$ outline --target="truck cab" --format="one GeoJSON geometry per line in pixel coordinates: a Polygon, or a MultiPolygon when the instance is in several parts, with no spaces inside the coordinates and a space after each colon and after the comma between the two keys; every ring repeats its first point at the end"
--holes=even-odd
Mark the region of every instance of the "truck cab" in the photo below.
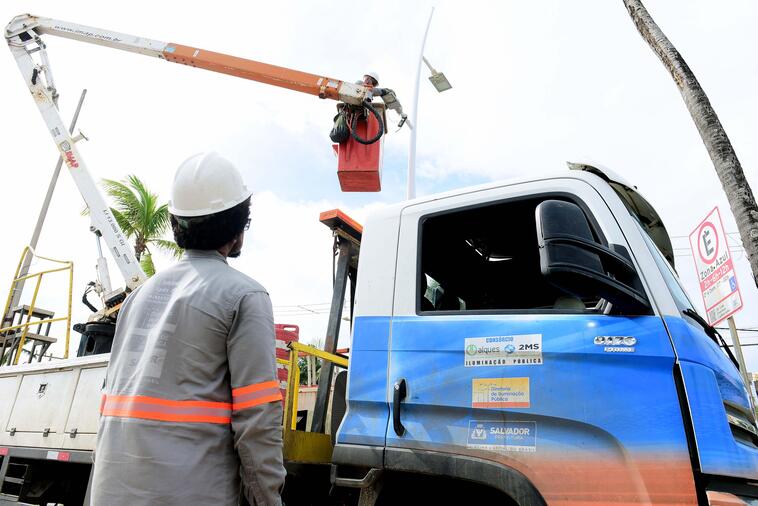
{"type": "MultiPolygon", "coordinates": [[[[697,313],[678,280],[670,240],[658,213],[633,187],[605,169],[577,164],[574,170],[552,176],[484,185],[399,203],[373,213],[362,228],[338,212],[322,213],[322,221],[333,231],[339,252],[325,350],[290,342],[289,360],[278,359],[289,371],[284,407],[283,442],[288,475],[283,497],[287,504],[350,505],[460,504],[537,505],[758,505],[758,431],[749,392],[728,349],[719,345],[716,333],[697,313]],[[321,378],[311,411],[300,388],[298,357],[304,353],[322,359],[321,378]],[[352,337],[349,357],[335,353],[345,294],[351,293],[352,337]],[[347,370],[329,381],[332,366],[347,370]]],[[[109,355],[90,355],[60,361],[0,367],[0,502],[88,504],[100,401],[109,355]]]]}
{"type": "Polygon", "coordinates": [[[605,170],[585,165],[553,177],[490,184],[401,203],[377,212],[365,222],[358,273],[347,394],[347,412],[337,434],[333,457],[333,483],[362,488],[362,504],[404,504],[421,499],[455,503],[476,498],[483,504],[755,504],[758,498],[758,432],[749,393],[728,350],[721,348],[678,282],[668,235],[655,209],[633,188],[605,170]]]}

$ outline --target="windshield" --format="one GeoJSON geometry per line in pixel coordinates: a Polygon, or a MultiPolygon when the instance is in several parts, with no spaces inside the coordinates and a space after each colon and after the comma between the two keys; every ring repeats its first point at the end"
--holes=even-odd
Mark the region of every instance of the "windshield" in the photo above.
{"type": "Polygon", "coordinates": [[[670,265],[644,228],[635,220],[639,229],[643,232],[642,235],[659,269],[663,275],[665,281],[670,291],[673,296],[678,309],[681,311],[690,310],[695,311],[694,306],[685,291],[675,272],[670,265]]]}

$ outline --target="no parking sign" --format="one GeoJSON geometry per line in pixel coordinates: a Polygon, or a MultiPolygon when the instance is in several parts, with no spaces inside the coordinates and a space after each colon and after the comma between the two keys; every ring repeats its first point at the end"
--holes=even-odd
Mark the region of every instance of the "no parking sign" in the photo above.
{"type": "Polygon", "coordinates": [[[734,268],[719,211],[716,206],[689,236],[690,243],[698,275],[698,278],[708,320],[711,325],[715,325],[742,309],[742,302],[734,268]]]}

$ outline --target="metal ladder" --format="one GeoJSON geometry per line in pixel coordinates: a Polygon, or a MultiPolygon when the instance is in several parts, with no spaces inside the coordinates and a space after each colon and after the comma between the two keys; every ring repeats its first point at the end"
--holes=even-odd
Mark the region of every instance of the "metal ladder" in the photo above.
{"type": "MultiPolygon", "coordinates": [[[[12,328],[24,323],[25,316],[32,326],[37,325],[36,332],[27,331],[25,341],[32,343],[31,349],[22,349],[22,353],[27,353],[29,357],[28,362],[32,362],[36,358],[39,363],[51,345],[55,343],[57,339],[49,335],[52,324],[51,320],[54,316],[54,312],[40,308],[32,308],[26,304],[9,310],[10,318],[6,320],[12,328]]],[[[20,327],[14,330],[8,331],[4,335],[0,332],[0,365],[9,365],[25,331],[20,327]]]]}
{"type": "Polygon", "coordinates": [[[18,364],[20,358],[24,352],[29,353],[29,363],[34,359],[38,347],[40,348],[38,359],[40,361],[50,346],[58,340],[49,336],[50,327],[52,323],[66,321],[64,358],[68,358],[68,353],[70,337],[73,278],[73,262],[57,260],[37,255],[32,247],[26,246],[23,251],[10,287],[7,299],[2,315],[2,322],[0,330],[0,366],[18,364]],[[53,312],[38,308],[36,304],[43,276],[58,272],[68,272],[68,301],[66,316],[55,318],[53,312]],[[28,280],[35,278],[36,282],[30,304],[11,308],[14,292],[28,280]],[[29,266],[34,258],[61,265],[30,274],[22,274],[22,267],[25,263],[29,266]],[[32,344],[31,349],[23,349],[28,339],[32,344]],[[37,325],[37,333],[30,332],[30,327],[37,325]],[[46,325],[45,333],[41,334],[43,325],[46,325]],[[17,314],[20,322],[15,323],[17,314]]]}
{"type": "MultiPolygon", "coordinates": [[[[2,483],[0,483],[0,500],[4,500],[13,502],[17,502],[22,493],[23,486],[25,483],[29,473],[29,464],[9,462],[2,483]]],[[[7,455],[5,458],[9,458],[7,455]]]]}

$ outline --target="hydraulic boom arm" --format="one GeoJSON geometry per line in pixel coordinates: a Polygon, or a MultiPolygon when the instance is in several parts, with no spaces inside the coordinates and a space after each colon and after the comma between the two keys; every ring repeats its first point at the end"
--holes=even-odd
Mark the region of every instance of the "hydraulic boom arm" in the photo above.
{"type": "Polygon", "coordinates": [[[174,62],[214,71],[318,96],[319,98],[339,100],[350,104],[359,105],[370,96],[368,88],[364,86],[326,77],[192,47],[140,37],[48,18],[39,17],[26,14],[15,17],[6,28],[6,37],[10,44],[13,39],[18,37],[20,42],[28,41],[36,35],[51,35],[159,58],[174,62]]]}
{"type": "MultiPolygon", "coordinates": [[[[57,94],[42,35],[52,35],[159,58],[169,61],[231,75],[318,96],[323,99],[332,99],[359,106],[372,97],[372,90],[364,86],[326,77],[173,43],[169,43],[27,14],[16,17],[7,25],[5,35],[10,49],[59,151],[89,208],[94,230],[100,233],[126,281],[127,289],[134,289],[145,281],[146,277],[135,257],[123,232],[120,228],[87,168],[75,145],[75,140],[64,125],[57,108],[57,94]]],[[[394,108],[404,117],[393,93],[387,97],[397,104],[394,108]]]]}

